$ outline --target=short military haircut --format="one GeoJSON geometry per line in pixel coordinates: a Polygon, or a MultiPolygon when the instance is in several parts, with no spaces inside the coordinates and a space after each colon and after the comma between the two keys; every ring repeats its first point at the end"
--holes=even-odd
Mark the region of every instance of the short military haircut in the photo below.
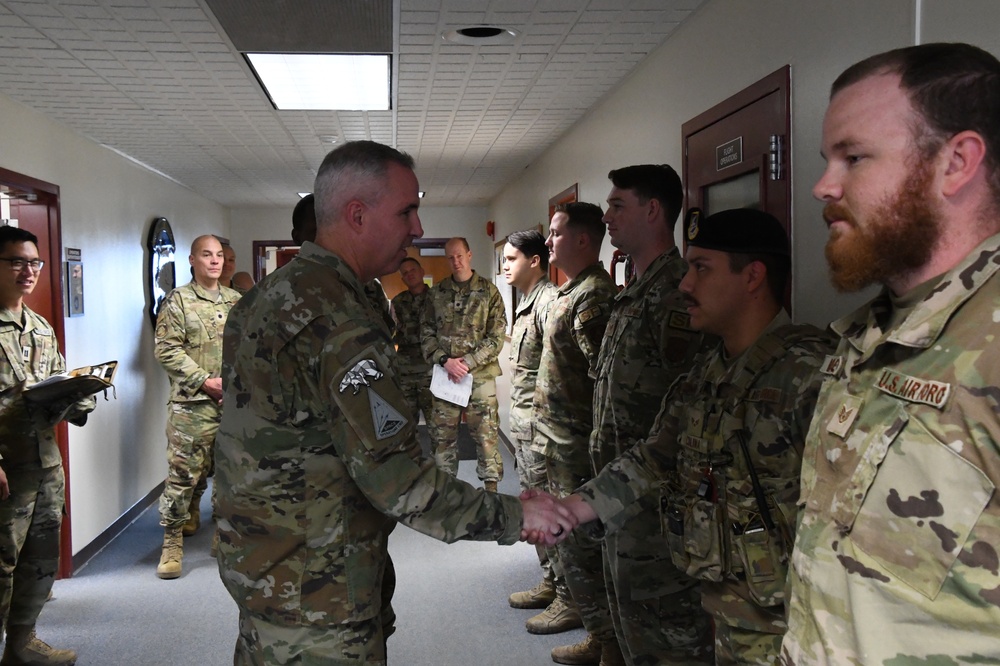
{"type": "Polygon", "coordinates": [[[314,185],[316,226],[325,226],[334,222],[346,204],[356,199],[375,205],[381,198],[389,164],[394,163],[412,170],[415,162],[411,156],[386,145],[371,141],[352,141],[332,150],[321,163],[314,185]]]}
{"type": "Polygon", "coordinates": [[[210,239],[214,240],[220,244],[220,246],[224,246],[223,245],[220,240],[215,235],[209,234],[205,234],[195,238],[192,242],[190,252],[192,256],[196,253],[198,247],[203,243],[210,239]]]}
{"type": "Polygon", "coordinates": [[[415,264],[422,269],[422,266],[418,260],[413,257],[407,256],[401,261],[400,266],[400,270],[402,269],[403,265],[407,263],[407,262],[411,262],[415,264]]]}
{"type": "Polygon", "coordinates": [[[465,237],[456,237],[449,238],[446,244],[456,241],[460,242],[466,252],[470,252],[471,250],[469,243],[465,237]]]}
{"type": "Polygon", "coordinates": [[[643,204],[655,198],[663,209],[666,221],[672,231],[680,214],[683,200],[683,189],[680,177],[673,168],[665,164],[646,164],[630,166],[610,171],[608,177],[616,188],[633,191],[643,204]]]}
{"type": "Polygon", "coordinates": [[[508,236],[506,242],[521,252],[525,257],[530,258],[537,255],[540,259],[540,266],[543,271],[547,271],[549,262],[548,253],[548,249],[545,243],[546,239],[539,231],[533,229],[527,230],[515,231],[508,236]]]}
{"type": "Polygon", "coordinates": [[[0,250],[5,249],[8,243],[17,243],[30,242],[38,246],[38,239],[36,235],[24,229],[18,227],[6,225],[0,226],[0,250]]]}
{"type": "Polygon", "coordinates": [[[932,156],[955,134],[969,130],[976,132],[982,137],[987,147],[985,162],[994,203],[1000,206],[1000,61],[983,49],[964,43],[931,43],[897,49],[872,56],[848,68],[834,82],[831,89],[831,98],[846,87],[876,75],[895,74],[900,77],[902,88],[923,120],[924,127],[913,127],[916,146],[924,159],[932,156]]]}
{"type": "Polygon", "coordinates": [[[567,214],[567,226],[575,231],[585,233],[590,237],[592,244],[599,248],[605,235],[606,227],[603,221],[603,212],[599,205],[583,202],[572,202],[558,206],[557,210],[567,214]]]}
{"type": "Polygon", "coordinates": [[[301,198],[294,208],[292,216],[292,235],[293,241],[301,244],[307,241],[314,241],[316,232],[316,223],[315,200],[314,194],[310,193],[301,198]]]}

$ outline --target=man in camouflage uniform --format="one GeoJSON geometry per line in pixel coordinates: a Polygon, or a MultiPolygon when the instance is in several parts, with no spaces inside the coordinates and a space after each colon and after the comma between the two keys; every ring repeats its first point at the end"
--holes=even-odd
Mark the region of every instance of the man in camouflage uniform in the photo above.
{"type": "MultiPolygon", "coordinates": [[[[702,336],[691,329],[683,295],[676,289],[688,268],[673,241],[674,226],[680,213],[683,195],[680,178],[669,165],[634,165],[609,172],[612,185],[604,218],[612,244],[631,258],[635,273],[615,301],[598,359],[594,398],[594,427],[590,443],[594,474],[636,442],[644,439],[652,427],[660,404],[674,380],[689,369],[702,344],[702,336]]],[[[673,566],[660,526],[658,496],[642,497],[642,508],[603,542],[603,555],[611,615],[627,664],[711,663],[711,629],[707,614],[701,611],[698,583],[673,566]]]]}
{"type": "Polygon", "coordinates": [[[424,311],[421,333],[424,358],[443,367],[452,381],[458,382],[471,372],[473,377],[472,394],[466,408],[434,396],[432,413],[427,423],[435,462],[443,469],[454,475],[458,469],[458,427],[463,410],[471,434],[477,445],[477,475],[487,489],[495,492],[497,484],[503,477],[503,466],[498,447],[498,403],[496,395],[496,377],[501,374],[498,356],[503,345],[507,321],[502,297],[493,283],[478,275],[471,267],[471,253],[466,239],[458,237],[448,240],[445,249],[453,274],[431,289],[430,307],[424,311]]]}
{"type": "Polygon", "coordinates": [[[364,141],[347,143],[328,154],[316,178],[318,232],[315,243],[305,242],[297,258],[267,277],[235,306],[226,328],[224,362],[226,405],[217,446],[220,577],[240,610],[240,633],[234,656],[234,664],[385,664],[385,616],[387,539],[397,520],[445,542],[466,538],[512,543],[522,534],[549,526],[552,535],[575,524],[554,510],[554,504],[482,492],[448,474],[421,456],[412,416],[399,385],[393,346],[363,294],[362,284],[375,275],[396,271],[411,242],[420,235],[418,184],[410,157],[384,145],[364,141]]]}
{"type": "MultiPolygon", "coordinates": [[[[833,347],[832,337],[812,326],[792,324],[782,305],[790,265],[787,235],[777,220],[764,212],[744,209],[720,212],[703,220],[693,219],[687,230],[689,269],[679,287],[688,301],[691,327],[720,337],[720,344],[696,358],[691,371],[671,387],[649,437],[612,462],[574,497],[581,521],[599,517],[607,533],[614,534],[641,512],[650,512],[664,525],[651,528],[666,535],[664,546],[677,567],[701,582],[701,602],[715,622],[715,664],[769,665],[776,664],[785,624],[784,584],[794,528],[802,450],[822,376],[817,370],[833,347]],[[655,496],[658,506],[650,508],[644,499],[655,496]]],[[[704,656],[636,658],[634,664],[704,663],[704,656]]]]}
{"type": "MultiPolygon", "coordinates": [[[[518,290],[522,296],[515,309],[511,333],[509,362],[512,369],[510,400],[509,427],[521,489],[548,488],[544,452],[533,443],[533,401],[546,317],[558,289],[548,279],[549,258],[544,236],[536,230],[523,230],[509,234],[503,250],[503,271],[506,282],[518,290]]],[[[562,599],[570,598],[564,578],[558,568],[556,550],[536,546],[543,575],[543,581],[530,590],[510,594],[509,601],[511,607],[521,609],[546,608],[556,599],[556,585],[563,586],[562,599]]],[[[580,626],[579,617],[572,617],[571,625],[580,626]]]]}
{"type": "Polygon", "coordinates": [[[425,420],[429,419],[432,407],[432,396],[430,392],[431,366],[423,357],[421,345],[421,314],[428,306],[430,289],[424,281],[424,271],[419,261],[411,257],[406,257],[400,266],[399,273],[407,289],[394,297],[390,305],[395,325],[393,339],[397,349],[397,361],[401,386],[415,420],[423,413],[425,420]]]}
{"type": "MultiPolygon", "coordinates": [[[[569,204],[552,216],[547,244],[550,250],[550,262],[566,274],[568,281],[560,287],[547,318],[533,404],[535,420],[535,444],[544,451],[550,493],[563,498],[594,475],[588,450],[593,421],[594,374],[600,347],[616,291],[613,281],[598,259],[605,232],[600,206],[578,202],[569,204]]],[[[553,661],[566,664],[618,664],[621,657],[609,611],[604,577],[600,543],[583,533],[574,533],[556,548],[572,599],[557,598],[542,615],[529,620],[528,631],[540,632],[549,624],[561,621],[560,616],[579,613],[589,634],[582,643],[554,648],[553,661]]]]}
{"type": "Polygon", "coordinates": [[[154,354],[167,373],[170,383],[167,424],[168,474],[159,504],[160,523],[164,528],[164,540],[156,574],[162,579],[174,579],[182,574],[183,536],[194,534],[200,524],[200,500],[207,486],[207,478],[212,468],[214,442],[222,410],[221,362],[222,352],[222,335],[228,313],[240,296],[238,292],[218,283],[224,258],[222,245],[215,236],[205,235],[194,239],[189,259],[194,275],[191,282],[170,292],[164,300],[157,319],[154,354]]]}
{"type": "Polygon", "coordinates": [[[789,627],[781,650],[784,664],[963,664],[1000,662],[1000,581],[997,550],[1000,539],[1000,397],[1000,322],[1000,66],[991,54],[966,44],[925,44],[873,56],[846,70],[834,84],[823,126],[822,150],[828,167],[812,192],[822,201],[830,235],[825,251],[835,287],[851,292],[876,282],[884,288],[870,303],[831,325],[841,338],[836,354],[823,366],[827,374],[808,436],[802,474],[801,513],[791,565],[789,627]]]}
{"type": "Polygon", "coordinates": [[[82,426],[96,402],[91,398],[73,403],[32,407],[23,398],[23,388],[66,370],[54,331],[48,323],[24,304],[23,298],[33,292],[42,267],[37,248],[38,238],[29,232],[12,226],[0,226],[0,411],[0,635],[5,625],[7,637],[2,664],[74,664],[76,652],[51,648],[35,636],[35,623],[51,590],[58,566],[60,529],[65,500],[64,471],[53,427],[62,419],[82,426]]]}

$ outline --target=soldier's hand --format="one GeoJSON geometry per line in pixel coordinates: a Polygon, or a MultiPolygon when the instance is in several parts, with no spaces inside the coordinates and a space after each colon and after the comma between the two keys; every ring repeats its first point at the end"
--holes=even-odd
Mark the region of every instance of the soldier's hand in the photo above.
{"type": "Polygon", "coordinates": [[[221,404],[223,399],[222,382],[221,378],[210,378],[205,380],[200,389],[207,394],[218,403],[221,404]]]}
{"type": "Polygon", "coordinates": [[[540,490],[530,490],[522,493],[521,498],[524,515],[522,527],[521,538],[529,543],[550,546],[554,545],[565,539],[571,530],[576,527],[578,521],[572,512],[554,497],[540,490]]]}
{"type": "Polygon", "coordinates": [[[0,468],[0,500],[7,500],[10,494],[9,486],[6,474],[2,468],[0,468]]]}
{"type": "Polygon", "coordinates": [[[469,373],[469,369],[464,360],[460,358],[450,358],[445,362],[444,367],[448,374],[450,380],[455,383],[459,382],[469,373]]]}

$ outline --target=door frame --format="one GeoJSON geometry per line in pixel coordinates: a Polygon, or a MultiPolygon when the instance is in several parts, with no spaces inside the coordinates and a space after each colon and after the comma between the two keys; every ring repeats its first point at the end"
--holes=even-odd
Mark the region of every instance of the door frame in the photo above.
{"type": "MultiPolygon", "coordinates": [[[[42,258],[50,268],[49,297],[52,307],[52,316],[47,319],[55,334],[60,353],[65,357],[65,309],[63,289],[60,201],[60,189],[57,185],[0,167],[0,184],[24,193],[38,195],[38,201],[44,201],[48,213],[47,217],[48,253],[42,258]]],[[[62,421],[54,428],[57,443],[62,458],[65,483],[65,512],[60,531],[59,562],[57,577],[66,579],[72,575],[72,520],[69,466],[68,427],[66,421],[62,421]]]]}

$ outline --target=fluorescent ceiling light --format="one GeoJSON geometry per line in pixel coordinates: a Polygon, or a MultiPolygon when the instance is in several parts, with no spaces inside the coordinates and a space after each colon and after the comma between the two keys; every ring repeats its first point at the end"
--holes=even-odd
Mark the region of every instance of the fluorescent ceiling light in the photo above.
{"type": "Polygon", "coordinates": [[[388,110],[390,98],[389,89],[389,55],[359,55],[246,53],[247,58],[277,110],[388,110]]]}
{"type": "Polygon", "coordinates": [[[297,193],[300,198],[300,199],[310,195],[311,194],[313,194],[310,192],[299,192],[297,193]]]}

